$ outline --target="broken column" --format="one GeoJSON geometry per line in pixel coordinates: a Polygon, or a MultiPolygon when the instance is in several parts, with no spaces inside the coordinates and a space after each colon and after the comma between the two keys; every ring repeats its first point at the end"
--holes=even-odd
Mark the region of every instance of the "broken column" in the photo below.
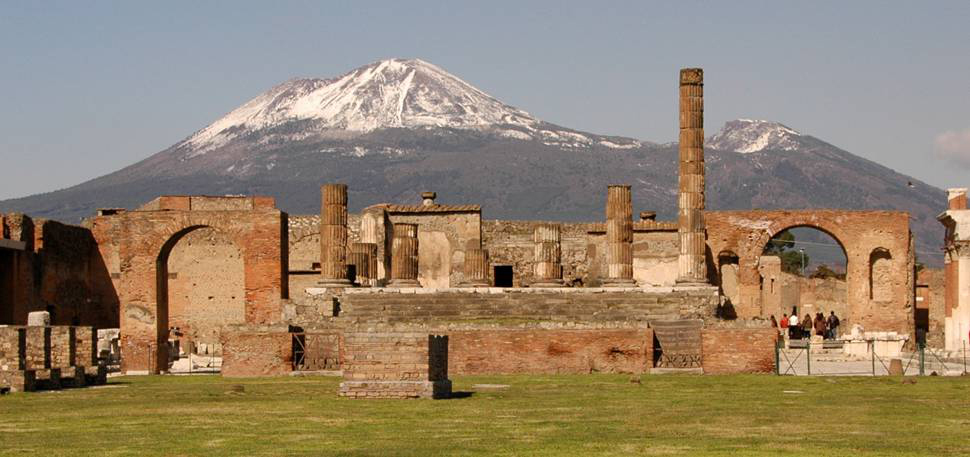
{"type": "Polygon", "coordinates": [[[347,229],[347,186],[343,184],[327,184],[321,187],[321,194],[322,195],[320,229],[321,255],[320,259],[321,275],[320,285],[324,287],[347,287],[351,285],[348,279],[346,259],[346,251],[348,238],[347,229]]]}
{"type": "Polygon", "coordinates": [[[538,224],[534,230],[534,257],[534,280],[531,287],[559,287],[563,286],[561,260],[561,235],[560,224],[538,224]]]}
{"type": "Polygon", "coordinates": [[[377,252],[377,245],[372,243],[365,243],[355,242],[350,245],[347,264],[353,266],[355,272],[354,283],[359,286],[368,287],[372,285],[376,268],[372,269],[373,265],[376,260],[377,252]]]}
{"type": "Polygon", "coordinates": [[[393,227],[393,232],[391,266],[391,280],[388,287],[420,287],[418,276],[418,251],[417,224],[395,223],[393,227]]]}
{"type": "Polygon", "coordinates": [[[610,185],[608,189],[608,195],[606,207],[606,224],[608,277],[604,283],[605,287],[631,287],[637,285],[633,279],[633,245],[632,198],[630,185],[610,185]]]}
{"type": "Polygon", "coordinates": [[[489,261],[488,250],[477,247],[470,247],[465,249],[464,270],[464,282],[461,286],[468,287],[489,287],[488,279],[489,261]]]}
{"type": "Polygon", "coordinates": [[[703,212],[705,208],[705,185],[703,115],[703,70],[699,68],[687,68],[680,71],[680,108],[678,229],[680,245],[677,283],[700,284],[707,283],[707,276],[705,258],[705,226],[703,212]]]}

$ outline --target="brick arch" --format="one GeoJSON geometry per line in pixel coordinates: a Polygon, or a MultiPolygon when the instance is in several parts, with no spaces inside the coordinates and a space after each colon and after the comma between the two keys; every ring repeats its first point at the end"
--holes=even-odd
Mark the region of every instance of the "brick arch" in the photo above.
{"type": "Polygon", "coordinates": [[[849,310],[846,330],[854,323],[860,323],[868,330],[887,330],[908,333],[912,331],[913,278],[912,267],[914,261],[908,214],[893,211],[797,210],[754,210],[750,211],[710,211],[705,213],[708,246],[713,252],[732,251],[738,254],[740,298],[736,307],[739,317],[760,317],[763,313],[758,266],[763,249],[771,238],[787,229],[801,227],[815,228],[831,236],[842,248],[846,256],[847,306],[849,310]],[[875,247],[883,247],[891,252],[892,301],[877,302],[869,298],[869,264],[870,254],[875,247]]]}
{"type": "Polygon", "coordinates": [[[245,302],[245,321],[249,324],[269,324],[281,321],[281,300],[287,297],[286,279],[286,214],[276,209],[272,199],[257,197],[161,197],[141,209],[97,218],[94,224],[111,226],[98,231],[117,241],[120,263],[120,277],[115,283],[120,299],[123,369],[127,372],[159,372],[167,368],[167,343],[168,333],[166,299],[159,298],[167,288],[164,261],[178,241],[187,234],[202,227],[212,228],[230,240],[240,252],[244,266],[245,302]]]}

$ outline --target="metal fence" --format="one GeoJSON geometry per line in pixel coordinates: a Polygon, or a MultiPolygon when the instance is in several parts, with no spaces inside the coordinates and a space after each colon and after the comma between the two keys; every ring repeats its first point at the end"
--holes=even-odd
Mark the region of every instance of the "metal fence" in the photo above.
{"type": "Polygon", "coordinates": [[[959,375],[967,373],[968,352],[966,348],[956,353],[930,349],[921,344],[915,352],[905,352],[893,357],[881,356],[875,352],[875,344],[869,344],[868,353],[864,356],[850,356],[836,352],[834,348],[821,349],[807,344],[803,347],[785,347],[781,341],[776,347],[775,356],[776,366],[775,370],[777,375],[809,376],[884,376],[892,374],[908,376],[945,375],[959,375]]]}

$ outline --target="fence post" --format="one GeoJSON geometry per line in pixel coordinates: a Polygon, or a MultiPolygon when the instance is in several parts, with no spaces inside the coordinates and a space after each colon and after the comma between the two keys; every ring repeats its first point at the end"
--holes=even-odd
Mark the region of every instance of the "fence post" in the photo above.
{"type": "Polygon", "coordinates": [[[875,354],[874,347],[874,343],[870,341],[869,346],[871,356],[872,372],[872,376],[876,376],[875,354]]]}
{"type": "Polygon", "coordinates": [[[919,375],[924,377],[925,373],[925,343],[918,343],[919,353],[919,375]]]}
{"type": "Polygon", "coordinates": [[[807,375],[811,377],[811,354],[810,347],[811,349],[811,345],[810,343],[806,345],[807,365],[807,375]]]}
{"type": "Polygon", "coordinates": [[[781,340],[776,340],[775,349],[775,373],[776,375],[780,375],[780,347],[782,343],[781,340]]]}

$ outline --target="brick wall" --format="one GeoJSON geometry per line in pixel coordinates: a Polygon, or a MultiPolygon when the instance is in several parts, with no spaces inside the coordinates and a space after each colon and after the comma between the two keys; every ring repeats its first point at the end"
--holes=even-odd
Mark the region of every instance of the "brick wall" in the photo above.
{"type": "Polygon", "coordinates": [[[344,381],[340,388],[340,395],[353,398],[371,397],[376,398],[438,398],[450,394],[451,387],[448,379],[448,336],[430,335],[426,332],[401,331],[390,329],[378,329],[364,332],[349,332],[344,335],[345,345],[345,357],[343,369],[344,381]]]}
{"type": "Polygon", "coordinates": [[[221,336],[223,348],[222,375],[228,377],[241,377],[282,375],[292,371],[292,334],[284,327],[230,326],[222,330],[221,336]]]}
{"type": "Polygon", "coordinates": [[[52,364],[51,357],[51,327],[41,327],[31,326],[26,328],[25,368],[28,370],[41,370],[51,368],[52,364]]]}
{"type": "Polygon", "coordinates": [[[643,373],[652,365],[653,343],[653,332],[649,329],[597,329],[581,330],[559,329],[483,329],[479,330],[449,330],[450,348],[449,370],[456,374],[479,374],[532,373],[537,374],[606,372],[643,373]]]}
{"type": "Polygon", "coordinates": [[[21,340],[21,334],[25,331],[24,327],[14,326],[0,326],[0,371],[16,371],[22,369],[21,359],[23,355],[22,351],[24,350],[23,345],[25,342],[21,340]]]}
{"type": "Polygon", "coordinates": [[[778,332],[772,328],[704,328],[702,332],[702,345],[703,369],[705,374],[760,373],[772,373],[775,368],[775,343],[778,332]]]}
{"type": "Polygon", "coordinates": [[[75,366],[76,343],[75,328],[68,326],[50,326],[51,334],[50,340],[51,362],[51,367],[65,369],[69,367],[75,366]]]}

